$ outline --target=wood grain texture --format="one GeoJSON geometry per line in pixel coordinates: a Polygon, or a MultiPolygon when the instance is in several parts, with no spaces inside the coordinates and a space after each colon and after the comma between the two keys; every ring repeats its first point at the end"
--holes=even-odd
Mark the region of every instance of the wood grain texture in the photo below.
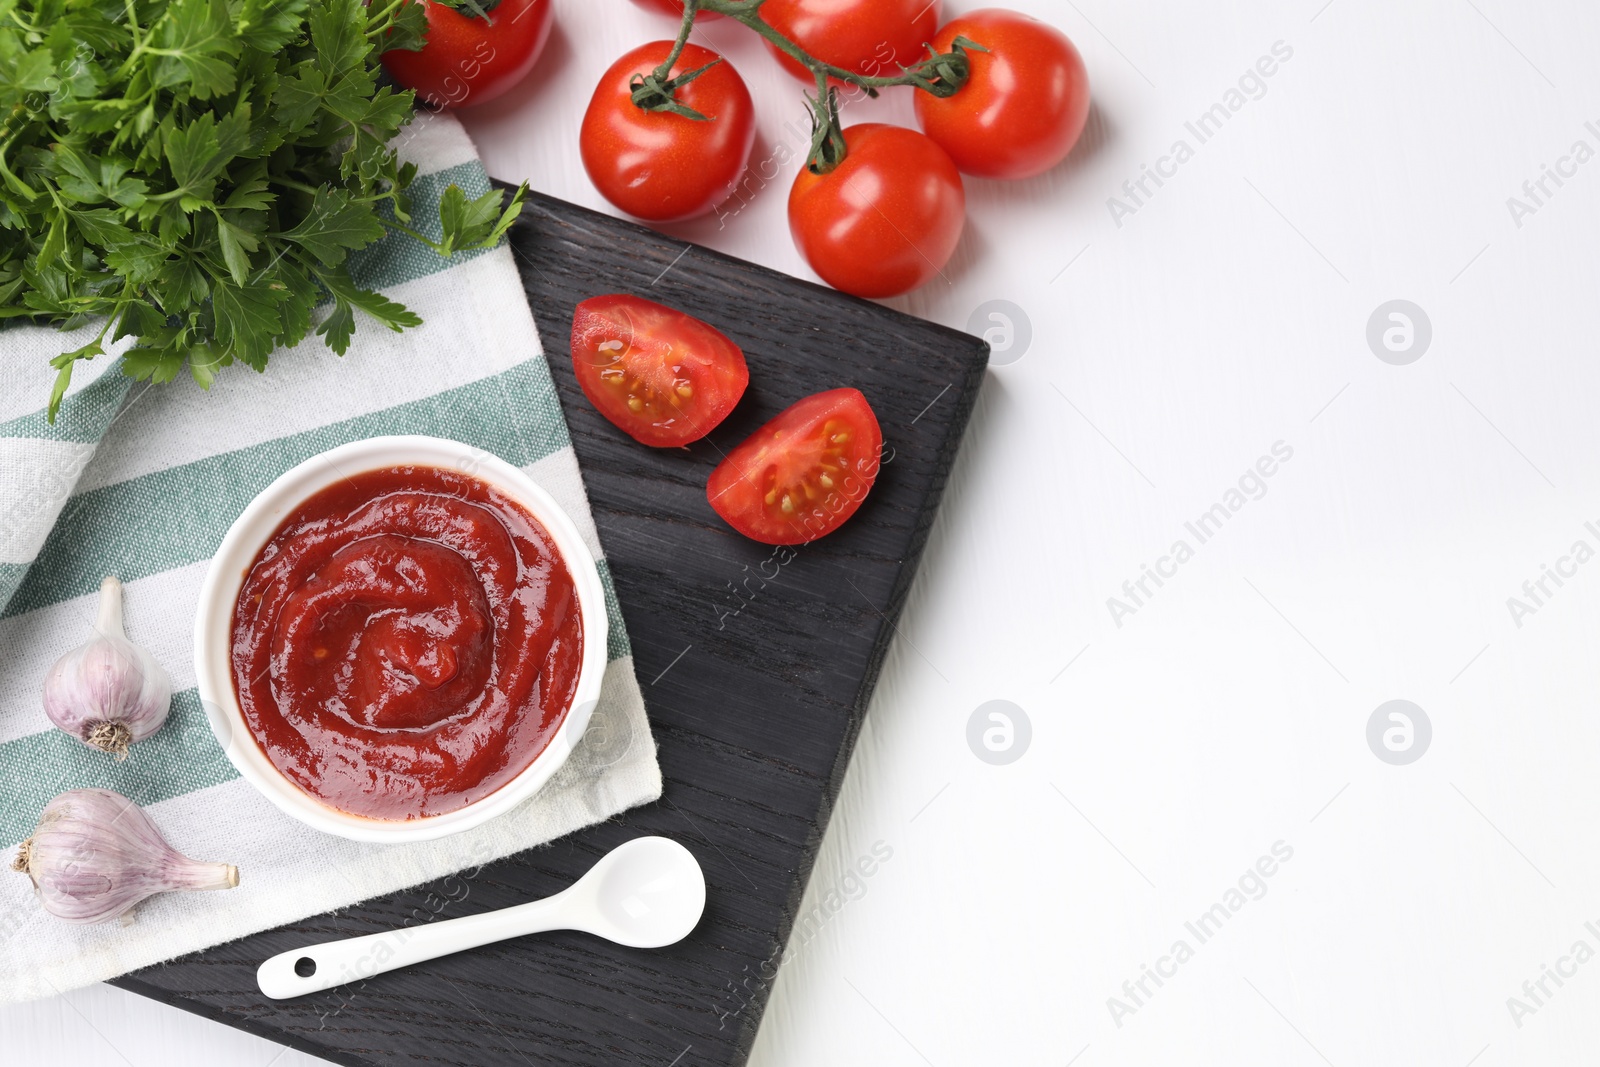
{"type": "Polygon", "coordinates": [[[987,364],[981,340],[537,194],[511,239],[552,367],[628,628],[666,783],[664,799],[553,843],[451,878],[125,976],[115,984],[344,1064],[737,1065],[745,1061],[867,704],[987,364]],[[663,951],[634,951],[578,934],[539,935],[476,950],[296,1001],[270,1002],[255,989],[254,968],[267,956],[302,944],[509,906],[565,888],[611,847],[650,832],[674,837],[692,850],[706,871],[708,914],[690,939],[663,951]],[[711,437],[684,450],[647,450],[615,430],[584,400],[573,377],[568,342],[572,309],[583,298],[605,292],[633,292],[685,310],[719,327],[744,348],[752,375],[746,399],[711,437]],[[708,506],[703,485],[723,453],[802,395],[842,385],[860,387],[878,413],[889,454],[871,496],[843,530],[784,558],[726,528],[708,506]]]}

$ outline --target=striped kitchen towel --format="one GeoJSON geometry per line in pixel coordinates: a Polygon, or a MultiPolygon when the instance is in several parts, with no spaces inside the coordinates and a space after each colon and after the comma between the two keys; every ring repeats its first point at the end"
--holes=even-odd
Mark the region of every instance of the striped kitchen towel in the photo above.
{"type": "MultiPolygon", "coordinates": [[[[51,355],[82,343],[49,328],[23,327],[0,331],[0,863],[31,832],[42,806],[65,789],[94,786],[116,790],[145,807],[176,849],[196,859],[236,864],[242,884],[226,892],[161,895],[138,906],[129,925],[71,926],[41,910],[26,876],[0,868],[0,1002],[43,997],[229,940],[457,872],[556,838],[660,796],[661,778],[625,631],[557,396],[508,246],[443,259],[408,237],[392,236],[362,252],[352,268],[361,284],[381,289],[423,317],[424,325],[399,334],[360,320],[349,354],[336,358],[315,338],[274,356],[264,377],[237,366],[219,376],[208,394],[184,383],[155,387],[129,382],[110,355],[78,367],[73,390],[54,426],[45,421],[51,355]],[[604,693],[583,741],[548,786],[518,809],[477,829],[432,843],[386,846],[354,843],[313,831],[282,814],[240,778],[215,741],[196,695],[190,636],[202,577],[225,531],[251,498],[284,470],[337,444],[378,435],[411,433],[453,438],[497,455],[526,471],[570,513],[600,564],[611,615],[604,693]],[[98,584],[107,573],[123,579],[128,636],[156,656],[172,675],[174,695],[168,722],[119,763],[52,728],[41,707],[41,681],[53,660],[90,637],[98,584]]],[[[420,115],[401,136],[401,155],[420,167],[411,195],[418,227],[437,236],[437,198],[452,182],[474,197],[491,187],[471,143],[453,117],[420,115]]]]}

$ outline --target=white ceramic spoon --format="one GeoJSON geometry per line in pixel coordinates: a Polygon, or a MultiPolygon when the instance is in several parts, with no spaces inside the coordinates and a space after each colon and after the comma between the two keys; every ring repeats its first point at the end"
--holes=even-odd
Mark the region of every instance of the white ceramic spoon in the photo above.
{"type": "Polygon", "coordinates": [[[315,945],[281,953],[265,961],[257,971],[261,992],[273,1000],[297,997],[511,937],[558,930],[580,930],[634,948],[658,948],[678,942],[690,933],[703,915],[706,893],[703,871],[691,853],[677,842],[661,837],[641,837],[618,847],[597,862],[576,884],[551,897],[487,913],[315,945]]]}

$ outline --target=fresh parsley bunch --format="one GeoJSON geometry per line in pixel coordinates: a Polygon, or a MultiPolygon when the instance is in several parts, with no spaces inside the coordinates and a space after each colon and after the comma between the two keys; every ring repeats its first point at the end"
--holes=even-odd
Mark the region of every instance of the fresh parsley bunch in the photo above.
{"type": "Polygon", "coordinates": [[[312,328],[314,307],[329,299],[333,308],[314,329],[336,353],[348,350],[357,308],[397,331],[421,323],[416,314],[353,282],[345,265],[349,254],[398,229],[428,243],[441,253],[496,244],[522,208],[523,189],[504,211],[498,191],[470,201],[453,185],[440,203],[443,235],[435,242],[414,231],[404,191],[416,169],[399,165],[390,141],[412,116],[413,94],[377,86],[380,50],[421,47],[426,28],[421,4],[406,0],[166,0],[0,0],[0,318],[28,317],[72,327],[105,316],[98,338],[51,361],[58,372],[48,411],[53,420],[77,361],[102,354],[107,338],[135,337],[123,370],[135,378],[169,382],[184,368],[203,387],[235,359],[261,371],[274,347],[297,344],[312,328]]]}

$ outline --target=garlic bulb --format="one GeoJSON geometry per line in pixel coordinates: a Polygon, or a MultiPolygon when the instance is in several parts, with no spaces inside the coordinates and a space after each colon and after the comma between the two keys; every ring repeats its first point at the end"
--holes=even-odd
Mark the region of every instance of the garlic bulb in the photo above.
{"type": "Polygon", "coordinates": [[[146,897],[165,891],[227,889],[239,884],[238,868],[228,864],[196,862],[172,850],[148,816],[130,800],[114,792],[101,789],[78,789],[61,794],[45,807],[33,836],[21,843],[12,869],[28,874],[46,911],[69,923],[98,923],[122,916],[146,897]]]}
{"type": "Polygon", "coordinates": [[[43,697],[44,711],[56,726],[91,746],[124,758],[129,744],[149,736],[161,727],[169,712],[171,685],[165,670],[147,652],[127,640],[123,627],[121,582],[109,576],[102,581],[95,639],[58,659],[45,679],[43,697]]]}

